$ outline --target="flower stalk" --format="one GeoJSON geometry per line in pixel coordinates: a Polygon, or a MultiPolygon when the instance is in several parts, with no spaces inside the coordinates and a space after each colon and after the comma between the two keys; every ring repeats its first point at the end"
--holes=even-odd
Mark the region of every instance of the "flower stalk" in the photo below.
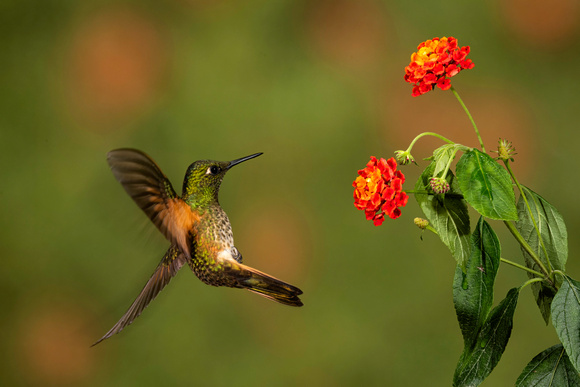
{"type": "Polygon", "coordinates": [[[543,276],[545,275],[540,272],[536,271],[525,266],[519,264],[515,262],[502,258],[500,258],[500,261],[520,269],[528,272],[537,276],[541,278],[545,277],[543,276]]]}
{"type": "Polygon", "coordinates": [[[482,152],[486,153],[484,144],[476,124],[470,112],[459,95],[458,93],[452,85],[450,89],[460,104],[467,115],[474,129],[479,141],[481,148],[482,152]]]}
{"type": "Polygon", "coordinates": [[[514,237],[518,242],[530,256],[539,267],[544,277],[549,280],[549,282],[553,284],[553,282],[551,278],[550,273],[537,255],[521,235],[514,225],[508,221],[504,221],[504,223],[508,229],[514,237]]]}
{"type": "MultiPolygon", "coordinates": [[[[548,256],[547,250],[540,232],[535,218],[528,201],[526,195],[511,168],[509,161],[504,159],[504,163],[512,179],[516,185],[525,203],[526,207],[531,219],[539,241],[545,257],[547,258],[548,256]]],[[[548,267],[547,269],[552,272],[551,264],[549,259],[546,259],[548,267]]]]}

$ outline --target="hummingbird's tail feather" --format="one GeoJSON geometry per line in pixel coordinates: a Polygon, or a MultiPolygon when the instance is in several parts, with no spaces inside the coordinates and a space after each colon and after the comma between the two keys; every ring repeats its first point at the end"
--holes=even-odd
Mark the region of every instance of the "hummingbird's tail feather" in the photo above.
{"type": "Polygon", "coordinates": [[[298,288],[282,281],[263,272],[242,264],[235,263],[231,266],[229,275],[236,279],[237,287],[243,288],[272,300],[286,305],[299,307],[304,305],[298,296],[303,292],[298,288]]]}
{"type": "Polygon", "coordinates": [[[117,323],[101,338],[90,346],[94,346],[104,340],[121,331],[135,320],[149,304],[169,282],[172,278],[186,262],[186,258],[176,245],[172,245],[168,250],[154,273],[133,303],[117,323]]]}

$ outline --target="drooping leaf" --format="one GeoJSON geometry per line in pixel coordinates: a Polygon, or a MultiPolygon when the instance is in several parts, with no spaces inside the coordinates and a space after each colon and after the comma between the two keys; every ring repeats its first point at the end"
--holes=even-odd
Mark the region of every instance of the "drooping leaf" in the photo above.
{"type": "Polygon", "coordinates": [[[460,144],[446,144],[434,150],[433,155],[431,158],[435,164],[432,176],[437,176],[443,172],[448,166],[459,150],[466,152],[471,149],[460,144]]]}
{"type": "Polygon", "coordinates": [[[425,216],[429,220],[430,224],[437,232],[442,242],[447,246],[458,263],[463,266],[465,260],[469,257],[470,245],[469,241],[470,231],[468,208],[465,201],[462,196],[455,177],[450,170],[447,174],[446,179],[450,186],[450,191],[445,194],[439,195],[433,194],[430,190],[430,179],[433,174],[435,165],[433,161],[425,170],[418,180],[415,186],[415,197],[425,216]]]}
{"type": "Polygon", "coordinates": [[[520,288],[512,288],[504,299],[492,310],[482,328],[476,340],[470,347],[466,347],[460,358],[454,375],[453,386],[477,386],[490,374],[499,361],[508,343],[513,325],[513,315],[517,304],[520,288]]]}
{"type": "Polygon", "coordinates": [[[497,220],[518,220],[518,215],[515,202],[515,196],[510,177],[507,171],[488,155],[476,149],[473,149],[462,156],[457,164],[456,170],[459,186],[467,202],[482,215],[489,218],[497,220]]]}
{"type": "Polygon", "coordinates": [[[543,351],[532,359],[524,369],[518,378],[516,383],[516,387],[580,387],[580,377],[578,373],[572,365],[562,345],[558,344],[543,351]]]}
{"type": "Polygon", "coordinates": [[[554,298],[551,306],[552,322],[555,328],[557,334],[564,347],[572,365],[580,373],[580,282],[574,280],[570,277],[566,276],[554,298]]]}
{"type": "MultiPolygon", "coordinates": [[[[520,196],[517,206],[519,218],[516,227],[520,233],[545,266],[564,271],[568,255],[567,232],[562,215],[549,203],[539,195],[528,188],[523,186],[524,193],[530,206],[531,214],[528,210],[522,195],[520,196]],[[532,221],[532,214],[536,223],[548,256],[544,252],[540,239],[532,221]],[[548,258],[551,263],[548,265],[548,258]]],[[[550,306],[555,293],[554,288],[549,284],[542,282],[532,283],[532,291],[542,315],[547,325],[550,318],[550,306]]],[[[539,267],[527,252],[522,248],[526,266],[537,271],[541,271],[539,267]]],[[[528,277],[532,278],[534,274],[528,273],[528,277]]],[[[559,280],[556,285],[560,284],[559,280]]]]}
{"type": "Polygon", "coordinates": [[[495,279],[500,262],[501,250],[499,241],[494,231],[481,216],[471,237],[471,253],[464,272],[459,264],[456,269],[453,285],[453,299],[459,324],[463,335],[465,348],[471,347],[478,336],[482,327],[488,316],[493,304],[493,291],[495,279]]]}

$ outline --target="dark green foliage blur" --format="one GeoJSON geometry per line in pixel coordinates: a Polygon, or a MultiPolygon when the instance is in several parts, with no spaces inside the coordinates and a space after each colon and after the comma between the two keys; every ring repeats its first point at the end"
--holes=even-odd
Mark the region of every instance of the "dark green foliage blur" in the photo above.
{"type": "MultiPolygon", "coordinates": [[[[3,0],[0,4],[0,200],[0,274],[0,385],[143,386],[174,385],[237,386],[391,386],[450,385],[463,344],[451,297],[455,260],[439,239],[414,227],[413,220],[421,211],[412,197],[400,218],[376,227],[353,207],[352,182],[371,156],[389,158],[422,131],[434,131],[472,147],[478,142],[453,95],[439,90],[413,99],[403,71],[418,43],[436,36],[455,36],[461,45],[469,45],[475,67],[451,80],[473,114],[488,149],[493,149],[500,135],[508,138],[518,150],[513,167],[521,182],[553,204],[563,215],[570,235],[567,274],[580,278],[577,208],[578,79],[580,15],[574,1],[557,0],[571,11],[556,15],[554,24],[536,23],[537,7],[515,20],[511,8],[518,1],[466,2],[430,1],[184,0],[131,2],[3,0]],[[108,169],[105,153],[119,147],[139,148],[154,158],[179,192],[187,165],[198,159],[230,160],[258,152],[265,154],[230,171],[221,186],[220,203],[229,215],[244,262],[303,289],[304,308],[284,307],[245,291],[204,286],[186,266],[128,329],[93,348],[88,348],[114,324],[137,295],[169,245],[126,194],[108,169]]],[[[510,344],[484,386],[512,385],[527,363],[542,350],[558,343],[552,328],[546,328],[528,287],[519,296],[510,344]]],[[[411,190],[438,142],[428,140],[412,154],[420,165],[401,167],[411,190]]],[[[497,275],[496,294],[501,295],[526,281],[524,273],[502,264],[497,275]]],[[[502,256],[521,263],[521,252],[500,222],[490,221],[502,244],[502,256]]]]}

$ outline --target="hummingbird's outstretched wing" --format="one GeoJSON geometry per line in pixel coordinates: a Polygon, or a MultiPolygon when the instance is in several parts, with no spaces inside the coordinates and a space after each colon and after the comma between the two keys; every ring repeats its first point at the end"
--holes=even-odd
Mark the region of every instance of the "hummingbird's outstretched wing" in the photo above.
{"type": "Polygon", "coordinates": [[[176,245],[172,245],[168,250],[154,273],[148,281],[138,296],[123,316],[106,334],[92,345],[93,346],[119,332],[132,323],[142,312],[147,306],[169,282],[172,278],[186,262],[185,256],[176,245]]]}
{"type": "Polygon", "coordinates": [[[189,243],[192,226],[197,222],[198,218],[191,209],[175,192],[170,182],[157,165],[147,154],[135,149],[116,149],[108,153],[107,160],[115,177],[119,181],[126,191],[137,204],[171,243],[177,244],[186,255],[190,257],[191,247],[189,243]]]}
{"type": "Polygon", "coordinates": [[[286,305],[299,307],[304,305],[299,297],[303,292],[298,288],[260,271],[243,264],[233,261],[227,261],[223,266],[224,270],[224,274],[234,280],[234,287],[243,288],[258,294],[272,300],[286,305]]]}

